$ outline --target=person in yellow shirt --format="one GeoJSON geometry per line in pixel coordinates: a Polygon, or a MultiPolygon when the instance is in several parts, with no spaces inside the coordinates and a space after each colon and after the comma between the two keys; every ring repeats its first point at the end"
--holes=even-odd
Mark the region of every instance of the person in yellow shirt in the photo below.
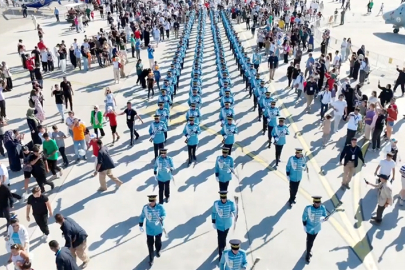
{"type": "Polygon", "coordinates": [[[278,25],[280,29],[284,29],[285,25],[285,23],[283,19],[281,19],[278,21],[278,25]]]}
{"type": "Polygon", "coordinates": [[[76,162],[79,162],[81,157],[85,160],[87,160],[86,156],[80,156],[79,151],[81,149],[85,151],[86,151],[85,133],[87,128],[86,127],[83,123],[81,123],[79,119],[75,118],[72,126],[73,136],[74,149],[76,157],[77,157],[76,162]]]}

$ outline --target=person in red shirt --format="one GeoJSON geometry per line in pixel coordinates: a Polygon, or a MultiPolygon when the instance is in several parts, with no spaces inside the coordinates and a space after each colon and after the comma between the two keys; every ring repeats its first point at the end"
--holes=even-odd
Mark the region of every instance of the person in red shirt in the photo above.
{"type": "Polygon", "coordinates": [[[46,49],[47,48],[44,43],[42,37],[39,42],[37,44],[38,49],[41,51],[46,49]]]}
{"type": "Polygon", "coordinates": [[[93,154],[95,156],[94,167],[95,171],[96,171],[98,155],[99,151],[99,147],[97,143],[98,139],[96,135],[95,134],[91,134],[90,137],[90,141],[87,148],[87,152],[92,146],[93,154]]]}
{"type": "Polygon", "coordinates": [[[136,39],[140,39],[141,34],[138,28],[137,27],[134,33],[134,35],[136,39]]]}
{"type": "Polygon", "coordinates": [[[116,131],[117,125],[116,114],[113,110],[111,106],[109,106],[104,114],[104,117],[106,117],[109,119],[111,131],[112,131],[113,141],[111,147],[112,145],[113,147],[116,140],[117,142],[120,138],[119,134],[116,131]],[[115,137],[117,137],[117,139],[115,140],[115,137]]]}
{"type": "Polygon", "coordinates": [[[28,56],[27,54],[26,66],[30,74],[31,81],[34,81],[35,79],[34,68],[35,70],[35,56],[28,58],[28,56]]]}
{"type": "Polygon", "coordinates": [[[386,140],[390,140],[392,134],[392,130],[394,125],[394,123],[397,119],[398,113],[398,108],[396,104],[395,103],[396,99],[394,98],[392,98],[388,107],[387,112],[387,125],[386,140]]]}

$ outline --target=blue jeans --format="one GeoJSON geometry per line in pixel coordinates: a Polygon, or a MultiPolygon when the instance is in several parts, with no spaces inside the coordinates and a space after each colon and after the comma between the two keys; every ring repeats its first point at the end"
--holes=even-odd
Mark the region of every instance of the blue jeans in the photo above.
{"type": "Polygon", "coordinates": [[[86,57],[82,57],[83,61],[83,67],[84,71],[88,71],[88,58],[86,57]]]}
{"type": "Polygon", "coordinates": [[[85,140],[80,140],[78,141],[73,141],[74,145],[75,156],[76,155],[78,159],[82,157],[80,156],[78,151],[80,150],[78,149],[82,149],[86,151],[86,145],[85,140]]]}
{"type": "Polygon", "coordinates": [[[64,117],[63,104],[56,104],[58,110],[61,115],[63,122],[65,118],[64,117]]]}
{"type": "Polygon", "coordinates": [[[323,104],[321,101],[321,110],[320,114],[321,118],[324,118],[324,116],[328,109],[328,104],[323,104]]]}

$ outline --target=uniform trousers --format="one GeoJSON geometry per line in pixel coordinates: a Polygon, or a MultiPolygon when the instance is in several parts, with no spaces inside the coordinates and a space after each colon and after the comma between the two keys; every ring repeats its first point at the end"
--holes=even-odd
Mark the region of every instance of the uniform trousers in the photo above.
{"type": "MultiPolygon", "coordinates": [[[[266,117],[263,117],[263,132],[265,132],[267,128],[268,123],[266,122],[268,122],[266,117]]],[[[260,119],[263,113],[263,112],[261,108],[259,108],[260,110],[259,115],[259,119],[260,119]]]]}
{"type": "Polygon", "coordinates": [[[170,196],[170,180],[165,182],[161,181],[158,180],[159,194],[159,203],[162,204],[163,204],[163,193],[164,195],[164,196],[167,200],[170,196]]]}
{"type": "Polygon", "coordinates": [[[290,195],[289,202],[292,203],[294,202],[296,198],[296,194],[297,194],[300,182],[301,181],[296,182],[292,181],[289,181],[289,189],[290,195]]]}
{"type": "Polygon", "coordinates": [[[155,236],[147,235],[147,243],[149,254],[149,258],[151,262],[154,260],[154,247],[155,245],[156,252],[160,252],[162,245],[161,239],[162,235],[163,234],[159,234],[155,236]]]}
{"type": "Polygon", "coordinates": [[[317,235],[318,234],[311,234],[307,233],[306,244],[306,250],[307,254],[306,255],[307,259],[309,257],[313,246],[313,244],[317,235]]]}
{"type": "Polygon", "coordinates": [[[226,191],[228,190],[229,182],[231,181],[226,181],[228,182],[219,182],[219,190],[222,191],[226,191]]]}
{"type": "Polygon", "coordinates": [[[231,155],[232,149],[233,144],[224,144],[224,147],[229,149],[229,150],[228,154],[231,155]]]}
{"type": "Polygon", "coordinates": [[[217,229],[218,243],[218,248],[219,258],[221,258],[223,252],[226,246],[226,241],[227,235],[229,231],[229,229],[227,229],[223,231],[217,229]]]}
{"type": "Polygon", "coordinates": [[[190,164],[193,160],[196,161],[196,151],[197,145],[188,145],[188,152],[189,162],[190,164]]]}
{"type": "Polygon", "coordinates": [[[158,151],[159,149],[163,149],[164,147],[164,143],[154,143],[154,148],[155,160],[158,156],[158,151]]]}
{"type": "Polygon", "coordinates": [[[275,154],[276,160],[276,164],[278,164],[278,162],[280,159],[282,151],[284,145],[277,145],[276,143],[275,154]]]}
{"type": "Polygon", "coordinates": [[[271,146],[272,136],[272,134],[271,134],[274,127],[272,126],[268,126],[268,140],[269,146],[271,146]]]}

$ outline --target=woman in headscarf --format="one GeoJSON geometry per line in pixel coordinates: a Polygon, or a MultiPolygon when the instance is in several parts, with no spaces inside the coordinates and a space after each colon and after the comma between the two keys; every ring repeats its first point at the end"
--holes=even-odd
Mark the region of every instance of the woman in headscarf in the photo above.
{"type": "Polygon", "coordinates": [[[10,167],[10,170],[16,172],[21,170],[20,152],[21,148],[21,140],[23,137],[23,135],[19,135],[17,130],[8,130],[4,135],[4,144],[8,154],[9,163],[10,167]]]}
{"type": "Polygon", "coordinates": [[[30,107],[27,111],[26,115],[27,117],[27,123],[31,132],[31,137],[34,144],[38,144],[41,145],[42,143],[42,141],[40,137],[39,136],[39,132],[38,127],[40,126],[40,122],[39,119],[36,118],[35,114],[35,110],[31,108],[30,107]]]}
{"type": "Polygon", "coordinates": [[[358,59],[354,62],[353,71],[353,79],[356,80],[358,79],[360,69],[362,61],[363,61],[364,57],[363,55],[358,55],[358,59]]]}
{"type": "Polygon", "coordinates": [[[142,89],[146,89],[147,85],[146,87],[146,77],[148,76],[149,72],[147,69],[144,69],[141,74],[140,80],[142,88],[142,89]]]}
{"type": "Polygon", "coordinates": [[[36,118],[40,121],[41,124],[45,119],[45,113],[41,102],[43,97],[40,91],[40,89],[35,89],[34,93],[31,98],[35,105],[35,114],[36,118]]]}

